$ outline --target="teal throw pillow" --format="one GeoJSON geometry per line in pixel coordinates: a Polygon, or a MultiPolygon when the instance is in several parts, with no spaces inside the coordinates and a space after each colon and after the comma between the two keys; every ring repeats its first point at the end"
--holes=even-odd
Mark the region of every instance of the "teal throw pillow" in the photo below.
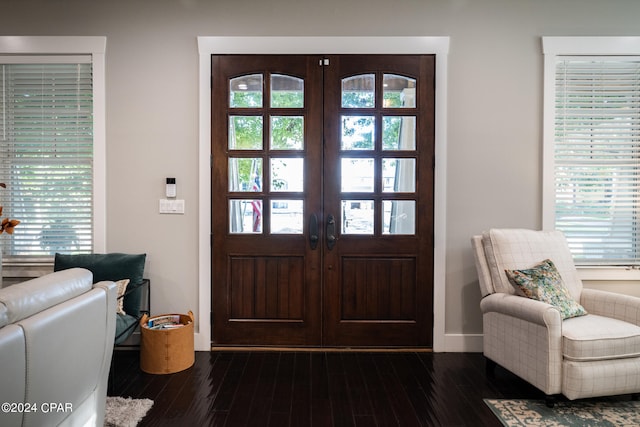
{"type": "Polygon", "coordinates": [[[563,281],[560,274],[551,260],[547,259],[530,269],[512,270],[505,270],[509,280],[514,287],[527,297],[547,303],[557,308],[560,312],[562,319],[580,316],[587,314],[586,310],[576,301],[572,298],[568,290],[564,285],[563,281]]]}
{"type": "MultiPolygon", "coordinates": [[[[72,268],[84,268],[90,270],[93,274],[93,279],[94,283],[102,281],[112,281],[116,282],[125,279],[129,279],[128,289],[135,289],[142,283],[143,277],[146,254],[129,254],[119,253],[97,254],[77,254],[73,255],[56,253],[54,260],[54,271],[62,270],[72,268]]],[[[139,316],[142,297],[141,289],[137,289],[124,296],[123,307],[125,312],[135,317],[139,316]]]]}

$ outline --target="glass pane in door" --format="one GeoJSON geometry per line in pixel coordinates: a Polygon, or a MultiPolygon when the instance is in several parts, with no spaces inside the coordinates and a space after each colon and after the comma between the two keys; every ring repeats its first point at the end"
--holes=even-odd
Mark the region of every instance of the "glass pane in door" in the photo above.
{"type": "Polygon", "coordinates": [[[416,108],[415,95],[416,80],[415,79],[393,74],[384,74],[383,79],[383,104],[384,108],[416,108]]]}
{"type": "Polygon", "coordinates": [[[412,158],[384,158],[382,161],[383,176],[383,192],[401,192],[405,193],[410,192],[415,192],[416,170],[416,159],[412,158]]]}
{"type": "Polygon", "coordinates": [[[228,148],[232,150],[258,150],[263,148],[263,120],[262,116],[229,116],[228,148]]]}
{"type": "Polygon", "coordinates": [[[272,234],[302,234],[303,232],[304,205],[302,200],[293,200],[275,199],[271,201],[271,214],[270,229],[272,234]]]}
{"type": "Polygon", "coordinates": [[[304,116],[271,116],[270,129],[270,148],[273,150],[300,150],[304,148],[304,116]]]}
{"type": "Polygon", "coordinates": [[[382,129],[383,150],[415,151],[416,147],[416,140],[415,136],[416,128],[416,116],[383,116],[382,129]]]}
{"type": "Polygon", "coordinates": [[[229,201],[229,232],[232,234],[257,234],[262,233],[262,199],[233,199],[229,201]]]}
{"type": "Polygon", "coordinates": [[[359,158],[341,158],[341,192],[365,192],[370,193],[374,191],[374,159],[370,158],[361,159],[359,158]]]}
{"type": "Polygon", "coordinates": [[[415,213],[416,205],[414,200],[388,200],[383,202],[383,234],[408,235],[415,235],[415,221],[416,223],[415,213]]]}
{"type": "Polygon", "coordinates": [[[341,150],[373,150],[375,141],[375,116],[342,116],[341,145],[341,150]]]}
{"type": "Polygon", "coordinates": [[[260,192],[262,189],[262,171],[263,167],[261,158],[244,158],[230,157],[228,166],[229,174],[228,179],[230,192],[260,192]]]}
{"type": "Polygon", "coordinates": [[[252,74],[230,79],[229,82],[229,106],[232,108],[260,108],[263,104],[263,78],[262,74],[252,74]]]}
{"type": "Polygon", "coordinates": [[[270,190],[273,192],[302,192],[304,189],[304,160],[301,158],[271,158],[270,162],[271,166],[271,181],[270,190]]]}
{"type": "Polygon", "coordinates": [[[272,108],[303,108],[304,104],[304,80],[296,77],[277,74],[273,74],[271,77],[271,102],[270,104],[272,108]]]}
{"type": "Polygon", "coordinates": [[[341,234],[353,234],[374,235],[374,200],[342,200],[341,205],[341,234]]]}
{"type": "Polygon", "coordinates": [[[364,74],[342,79],[342,108],[371,108],[375,107],[375,74],[364,74]]]}

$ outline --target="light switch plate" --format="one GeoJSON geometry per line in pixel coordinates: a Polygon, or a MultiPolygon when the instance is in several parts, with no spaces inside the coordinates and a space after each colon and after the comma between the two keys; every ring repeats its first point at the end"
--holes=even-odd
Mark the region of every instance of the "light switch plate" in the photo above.
{"type": "Polygon", "coordinates": [[[159,199],[159,213],[164,214],[185,214],[185,201],[181,199],[159,199]]]}

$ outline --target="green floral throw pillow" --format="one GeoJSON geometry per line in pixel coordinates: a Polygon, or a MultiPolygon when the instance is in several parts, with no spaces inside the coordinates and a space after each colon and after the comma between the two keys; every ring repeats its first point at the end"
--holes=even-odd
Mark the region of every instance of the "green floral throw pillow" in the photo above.
{"type": "Polygon", "coordinates": [[[551,260],[547,259],[534,267],[529,269],[517,270],[505,270],[510,281],[515,288],[523,293],[526,297],[548,303],[559,310],[563,319],[580,316],[587,314],[586,310],[577,302],[573,299],[564,284],[560,274],[551,260]]]}

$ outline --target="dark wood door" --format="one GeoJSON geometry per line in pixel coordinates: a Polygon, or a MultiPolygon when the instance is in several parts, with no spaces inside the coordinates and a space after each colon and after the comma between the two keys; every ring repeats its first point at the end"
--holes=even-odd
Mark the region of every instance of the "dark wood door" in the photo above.
{"type": "Polygon", "coordinates": [[[433,56],[343,56],[328,57],[330,65],[325,70],[324,133],[325,186],[323,207],[325,218],[332,217],[335,221],[324,252],[324,344],[339,346],[430,346],[432,341],[433,220],[434,108],[434,78],[435,60],[433,56]]]}
{"type": "Polygon", "coordinates": [[[309,238],[310,215],[321,212],[322,116],[322,71],[315,58],[303,56],[213,56],[212,61],[212,168],[212,225],[213,241],[212,278],[213,342],[218,344],[319,345],[321,338],[321,252],[318,247],[312,248],[309,238]]]}
{"type": "Polygon", "coordinates": [[[430,346],[432,341],[434,107],[434,56],[393,55],[289,56],[213,56],[212,61],[212,167],[212,216],[213,244],[212,275],[213,343],[221,345],[430,346]]]}

